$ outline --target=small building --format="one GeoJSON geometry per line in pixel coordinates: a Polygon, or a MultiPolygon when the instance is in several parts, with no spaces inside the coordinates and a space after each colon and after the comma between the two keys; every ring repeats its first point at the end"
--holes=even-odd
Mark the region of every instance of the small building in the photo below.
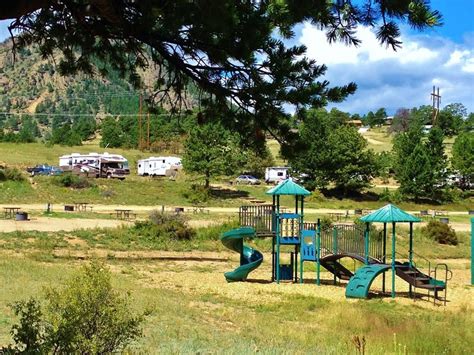
{"type": "Polygon", "coordinates": [[[362,127],[363,123],[361,120],[357,120],[357,119],[355,120],[349,120],[348,119],[347,124],[355,127],[362,127]]]}
{"type": "Polygon", "coordinates": [[[265,182],[268,183],[278,183],[289,178],[289,167],[267,167],[265,171],[265,182]]]}

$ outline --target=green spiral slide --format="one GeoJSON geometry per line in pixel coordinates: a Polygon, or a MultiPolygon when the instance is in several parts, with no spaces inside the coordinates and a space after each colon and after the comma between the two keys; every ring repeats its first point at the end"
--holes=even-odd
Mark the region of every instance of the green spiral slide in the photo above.
{"type": "Polygon", "coordinates": [[[234,270],[223,274],[228,282],[241,281],[245,281],[249,273],[258,267],[263,262],[263,255],[258,251],[250,247],[243,244],[243,238],[251,238],[255,237],[255,229],[250,227],[240,227],[242,228],[232,229],[222,234],[221,239],[224,246],[240,254],[240,266],[234,270]]]}

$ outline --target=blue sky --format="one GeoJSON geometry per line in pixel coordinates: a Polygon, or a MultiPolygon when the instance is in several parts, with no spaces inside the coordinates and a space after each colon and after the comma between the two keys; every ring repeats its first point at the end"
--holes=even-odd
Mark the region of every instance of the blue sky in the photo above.
{"type": "MultiPolygon", "coordinates": [[[[359,28],[358,35],[363,42],[359,48],[348,47],[341,44],[329,45],[325,39],[324,33],[309,24],[298,25],[295,38],[292,42],[306,45],[308,49],[308,56],[327,65],[328,69],[324,79],[329,80],[332,85],[342,85],[352,81],[356,82],[358,86],[357,92],[342,103],[328,105],[348,112],[364,114],[370,110],[374,111],[384,106],[391,115],[400,107],[410,108],[430,104],[430,95],[433,85],[439,86],[442,98],[441,106],[456,102],[462,102],[470,112],[474,112],[474,0],[431,0],[432,7],[439,10],[443,15],[444,26],[418,33],[407,26],[402,26],[402,34],[403,48],[396,52],[381,46],[377,42],[373,33],[369,28],[359,28]]],[[[10,21],[0,21],[0,42],[9,36],[7,26],[10,21]]]]}

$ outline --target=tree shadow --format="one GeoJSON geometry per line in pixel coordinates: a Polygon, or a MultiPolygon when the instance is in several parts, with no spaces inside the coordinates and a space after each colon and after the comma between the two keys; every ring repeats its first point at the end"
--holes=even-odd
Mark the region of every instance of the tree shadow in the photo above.
{"type": "Polygon", "coordinates": [[[221,199],[232,199],[247,198],[250,196],[249,192],[240,190],[236,190],[225,188],[221,188],[214,187],[210,188],[209,193],[212,198],[221,199]]]}
{"type": "Polygon", "coordinates": [[[335,198],[339,200],[348,199],[359,202],[370,202],[379,201],[380,197],[377,193],[370,191],[361,192],[355,191],[345,193],[343,190],[334,188],[335,189],[322,189],[321,192],[326,198],[335,198]]]}

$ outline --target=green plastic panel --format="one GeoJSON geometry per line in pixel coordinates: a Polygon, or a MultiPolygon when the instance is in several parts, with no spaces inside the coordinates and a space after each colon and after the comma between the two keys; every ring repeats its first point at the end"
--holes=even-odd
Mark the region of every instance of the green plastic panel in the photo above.
{"type": "Polygon", "coordinates": [[[368,298],[369,289],[373,281],[377,276],[391,268],[391,266],[386,264],[373,264],[371,265],[366,265],[358,269],[354,275],[351,278],[346,288],[346,297],[351,298],[368,298]]]}

